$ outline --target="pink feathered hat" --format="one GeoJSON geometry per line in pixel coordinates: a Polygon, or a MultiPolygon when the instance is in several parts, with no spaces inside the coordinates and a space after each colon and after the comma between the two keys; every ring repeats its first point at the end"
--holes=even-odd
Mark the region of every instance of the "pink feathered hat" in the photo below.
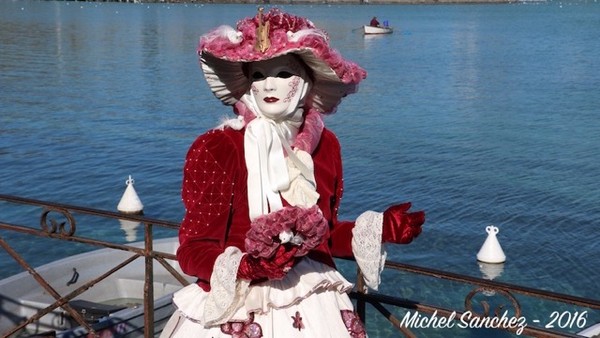
{"type": "Polygon", "coordinates": [[[309,73],[312,81],[312,87],[305,101],[305,105],[326,114],[333,113],[343,97],[357,91],[359,82],[366,77],[366,71],[354,62],[344,60],[337,50],[330,48],[328,34],[319,29],[308,19],[288,14],[274,8],[264,15],[261,8],[256,16],[239,21],[236,29],[229,26],[221,26],[201,37],[199,43],[198,52],[205,77],[212,91],[224,104],[233,105],[249,90],[251,82],[244,73],[243,63],[265,60],[288,54],[294,54],[300,57],[310,69],[309,73]]]}

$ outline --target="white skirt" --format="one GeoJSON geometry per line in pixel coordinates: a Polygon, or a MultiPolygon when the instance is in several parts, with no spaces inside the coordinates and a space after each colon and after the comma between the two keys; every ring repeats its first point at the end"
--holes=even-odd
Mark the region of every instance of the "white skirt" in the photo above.
{"type": "Polygon", "coordinates": [[[366,337],[364,328],[354,311],[353,305],[347,293],[354,287],[339,272],[327,265],[305,258],[292,269],[283,280],[267,282],[250,286],[245,301],[228,322],[220,325],[206,327],[200,322],[202,306],[210,293],[204,292],[197,284],[191,284],[174,294],[174,303],[177,308],[162,332],[161,338],[174,337],[209,337],[213,338],[242,337],[254,338],[307,337],[317,338],[366,337]]]}

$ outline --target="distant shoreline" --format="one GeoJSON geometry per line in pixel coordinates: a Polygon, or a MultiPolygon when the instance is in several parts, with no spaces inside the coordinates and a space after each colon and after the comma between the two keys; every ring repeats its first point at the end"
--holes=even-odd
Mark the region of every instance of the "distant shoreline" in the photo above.
{"type": "MultiPolygon", "coordinates": [[[[134,1],[136,2],[149,3],[170,3],[193,4],[245,4],[268,5],[304,5],[308,4],[317,5],[329,5],[333,4],[340,5],[389,5],[400,4],[404,5],[427,4],[504,4],[526,2],[545,2],[542,0],[527,0],[523,1],[503,0],[269,0],[265,1],[243,0],[219,0],[189,1],[182,0],[156,1],[134,1]]],[[[133,1],[126,1],[129,2],[135,2],[133,1]]]]}

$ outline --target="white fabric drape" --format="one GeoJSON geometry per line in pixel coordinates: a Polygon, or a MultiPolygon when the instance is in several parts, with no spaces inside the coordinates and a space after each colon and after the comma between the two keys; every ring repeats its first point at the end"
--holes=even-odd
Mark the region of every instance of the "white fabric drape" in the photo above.
{"type": "MultiPolygon", "coordinates": [[[[306,179],[312,182],[316,193],[316,188],[313,170],[302,161],[295,154],[291,146],[304,120],[302,102],[310,84],[301,79],[301,90],[297,91],[290,104],[288,110],[276,117],[268,117],[259,110],[251,90],[240,99],[257,117],[247,124],[244,136],[244,146],[246,166],[248,171],[248,198],[250,219],[282,209],[283,205],[279,192],[290,189],[290,178],[286,156],[290,159],[306,179]]],[[[312,167],[312,163],[308,164],[312,167]]]]}

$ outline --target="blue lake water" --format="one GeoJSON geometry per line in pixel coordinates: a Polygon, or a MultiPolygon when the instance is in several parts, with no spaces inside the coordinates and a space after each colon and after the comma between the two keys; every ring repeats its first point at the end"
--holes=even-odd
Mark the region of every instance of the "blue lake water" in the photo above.
{"type": "MultiPolygon", "coordinates": [[[[367,209],[382,210],[391,203],[408,200],[428,214],[422,235],[410,245],[389,247],[390,259],[475,276],[483,276],[474,257],[486,238],[485,227],[492,224],[501,229],[498,238],[507,257],[498,281],[597,299],[600,289],[600,89],[600,5],[597,1],[565,2],[554,1],[495,5],[284,5],[282,9],[307,17],[328,32],[334,45],[345,57],[361,64],[369,73],[358,93],[346,98],[335,115],[326,118],[326,125],[336,132],[342,144],[345,174],[345,194],[341,210],[342,218],[354,218],[367,209]],[[374,15],[396,27],[392,35],[365,37],[357,29],[374,15]]],[[[147,216],[178,222],[184,211],[179,196],[184,155],[194,138],[232,112],[212,96],[203,79],[195,52],[198,36],[221,24],[235,25],[238,19],[255,14],[256,5],[129,4],[73,2],[1,1],[0,6],[0,193],[115,211],[129,174],[133,176],[147,216]]],[[[46,248],[10,234],[0,233],[37,265],[80,249],[76,247],[46,248]]],[[[382,284],[382,292],[402,287],[403,293],[416,298],[440,294],[437,284],[414,284],[400,276],[397,283],[382,284]]],[[[0,202],[0,220],[23,219],[35,225],[38,215],[25,215],[0,202]]],[[[20,270],[5,253],[0,251],[0,279],[20,270]]],[[[448,336],[448,331],[425,331],[424,337],[448,336]]],[[[547,320],[552,308],[539,307],[540,316],[547,320]]],[[[371,332],[381,338],[385,333],[371,332]]]]}

